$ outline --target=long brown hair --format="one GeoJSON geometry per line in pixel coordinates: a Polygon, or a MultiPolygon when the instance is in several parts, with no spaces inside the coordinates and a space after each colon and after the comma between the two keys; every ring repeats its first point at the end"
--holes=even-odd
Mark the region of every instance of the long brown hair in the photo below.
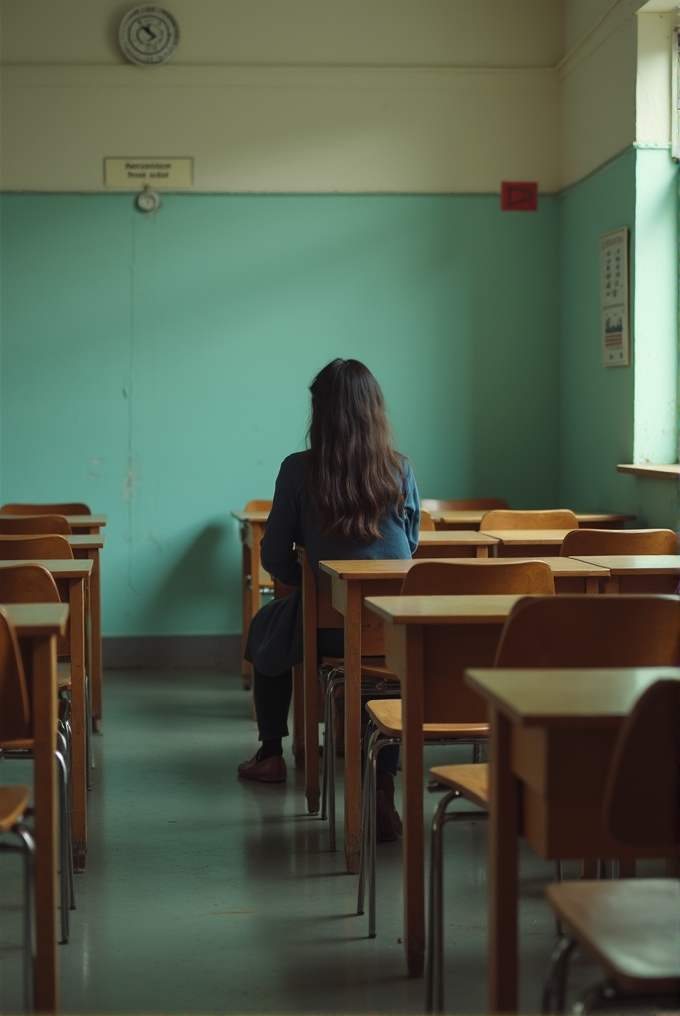
{"type": "Polygon", "coordinates": [[[308,437],[310,449],[309,476],[309,493],[324,535],[341,540],[366,543],[381,538],[379,523],[395,505],[402,514],[404,501],[404,474],[402,458],[393,449],[383,394],[377,381],[365,365],[358,361],[337,358],[323,368],[311,383],[311,415],[308,437]]]}

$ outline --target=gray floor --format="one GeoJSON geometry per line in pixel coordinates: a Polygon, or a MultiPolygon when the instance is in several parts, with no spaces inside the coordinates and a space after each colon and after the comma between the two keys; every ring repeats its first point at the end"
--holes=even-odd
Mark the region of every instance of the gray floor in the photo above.
{"type": "MultiPolygon", "coordinates": [[[[343,854],[328,852],[326,823],[305,814],[302,773],[290,767],[286,786],[268,786],[238,781],[235,772],[238,762],[250,756],[257,746],[249,699],[238,676],[202,671],[107,671],[104,733],[95,739],[97,766],[90,798],[90,844],[86,874],[77,877],[77,910],[72,915],[72,942],[59,948],[62,1011],[72,1013],[422,1013],[425,983],[406,976],[402,945],[401,843],[379,845],[378,938],[368,940],[366,918],[355,915],[356,877],[343,872],[343,854]]],[[[486,1012],[486,908],[485,823],[458,823],[447,828],[447,1007],[453,1012],[486,1012]]],[[[542,895],[553,868],[525,848],[521,864],[521,1012],[539,1011],[540,986],[555,939],[553,920],[542,895]]],[[[0,856],[0,1012],[20,1010],[18,931],[17,860],[0,856]]],[[[2,782],[30,781],[25,764],[5,762],[0,772],[2,782]]],[[[463,750],[431,749],[430,764],[468,760],[463,750]]],[[[584,962],[576,965],[576,980],[592,981],[598,972],[584,962]]],[[[426,810],[430,814],[435,801],[426,797],[426,810]]]]}

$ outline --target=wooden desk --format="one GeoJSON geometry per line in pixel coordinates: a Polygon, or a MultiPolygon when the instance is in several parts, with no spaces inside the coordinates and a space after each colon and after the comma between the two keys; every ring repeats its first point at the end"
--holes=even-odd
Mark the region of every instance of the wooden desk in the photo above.
{"type": "Polygon", "coordinates": [[[493,537],[498,543],[496,550],[498,556],[515,557],[537,557],[558,555],[563,541],[570,530],[542,529],[519,530],[484,530],[486,534],[493,537]]]}
{"type": "Polygon", "coordinates": [[[87,775],[85,680],[86,643],[85,634],[85,613],[86,587],[92,573],[93,563],[88,560],[22,560],[18,561],[0,561],[0,569],[16,564],[40,564],[48,569],[59,586],[68,588],[69,619],[68,626],[71,656],[71,719],[72,733],[71,774],[73,806],[74,867],[78,871],[84,870],[87,848],[87,775]]]}
{"type": "Polygon", "coordinates": [[[471,695],[463,681],[463,670],[469,666],[491,666],[503,626],[511,609],[520,597],[516,595],[472,596],[436,596],[374,597],[367,599],[366,606],[385,620],[385,652],[387,665],[399,678],[402,689],[403,748],[402,755],[403,795],[404,906],[405,910],[404,940],[409,973],[416,977],[423,973],[425,949],[423,798],[423,722],[477,722],[486,720],[485,704],[475,695],[471,695]],[[455,712],[449,713],[451,697],[455,697],[455,712]],[[480,665],[472,661],[487,660],[480,665]]]}
{"type": "Polygon", "coordinates": [[[610,577],[604,581],[604,592],[613,594],[620,593],[637,593],[676,594],[680,580],[680,555],[609,555],[605,556],[589,556],[579,560],[609,569],[610,577]]]}
{"type": "MultiPolygon", "coordinates": [[[[103,681],[100,560],[99,551],[104,547],[104,538],[99,535],[101,528],[107,524],[107,517],[104,513],[97,515],[71,515],[65,516],[73,531],[73,535],[67,538],[72,548],[75,557],[81,559],[90,559],[93,563],[90,585],[90,608],[89,613],[91,625],[90,660],[90,670],[91,702],[93,729],[98,732],[102,727],[103,705],[103,681]]],[[[13,516],[17,518],[25,518],[33,516],[13,516]]]]}
{"type": "Polygon", "coordinates": [[[470,557],[484,558],[488,557],[490,547],[495,547],[498,541],[493,537],[477,531],[465,530],[467,531],[423,531],[419,532],[418,547],[414,555],[415,558],[431,558],[435,556],[445,558],[465,558],[470,557]]]}
{"type": "Polygon", "coordinates": [[[658,852],[627,849],[612,839],[602,820],[603,793],[616,737],[622,721],[642,692],[660,677],[680,677],[680,668],[644,668],[627,670],[468,670],[466,682],[488,701],[490,717],[489,894],[489,1012],[516,1012],[518,991],[518,940],[517,917],[518,877],[518,837],[522,835],[544,858],[575,858],[659,856],[658,852]]]}
{"type": "Polygon", "coordinates": [[[58,1008],[57,910],[57,832],[58,820],[55,759],[57,715],[57,638],[66,632],[69,608],[64,604],[20,604],[3,606],[16,631],[32,693],[32,712],[34,747],[34,828],[36,845],[34,898],[37,952],[34,972],[35,1008],[38,1012],[54,1013],[58,1008]]]}
{"type": "MultiPolygon", "coordinates": [[[[242,546],[242,613],[243,617],[242,640],[242,656],[244,651],[251,620],[261,606],[260,586],[271,582],[269,575],[261,569],[260,544],[265,531],[269,511],[238,511],[234,510],[230,514],[239,521],[242,546]]],[[[242,658],[242,671],[245,685],[249,688],[252,678],[252,665],[242,658]]]]}
{"type": "MultiPolygon", "coordinates": [[[[430,512],[438,530],[454,530],[479,529],[482,517],[486,512],[479,510],[455,511],[437,510],[430,512]]],[[[627,514],[607,513],[576,513],[577,520],[580,528],[594,528],[623,529],[625,521],[634,521],[636,516],[627,514]]]]}
{"type": "MultiPolygon", "coordinates": [[[[101,729],[103,716],[103,669],[102,646],[101,585],[99,547],[83,544],[82,556],[87,557],[94,563],[90,582],[91,649],[91,701],[93,728],[96,732],[101,729]]],[[[75,536],[86,535],[96,536],[107,523],[107,516],[103,514],[94,515],[66,516],[75,536]]],[[[80,557],[82,552],[73,545],[74,556],[80,557]]]]}

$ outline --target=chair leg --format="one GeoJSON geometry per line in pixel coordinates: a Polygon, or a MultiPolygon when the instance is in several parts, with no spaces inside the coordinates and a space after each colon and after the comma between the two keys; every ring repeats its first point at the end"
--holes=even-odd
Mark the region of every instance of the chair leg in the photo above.
{"type": "Polygon", "coordinates": [[[90,682],[89,675],[85,675],[85,698],[86,720],[86,748],[87,770],[87,790],[92,789],[91,774],[91,770],[95,768],[95,762],[93,750],[92,733],[92,719],[90,682]]]}
{"type": "Polygon", "coordinates": [[[364,759],[361,807],[361,832],[359,877],[357,903],[357,915],[363,915],[364,911],[366,876],[369,852],[369,821],[368,816],[369,786],[369,767],[367,763],[368,746],[375,731],[373,722],[369,719],[364,735],[364,759]]]}
{"type": "Polygon", "coordinates": [[[429,899],[426,968],[426,1013],[441,1013],[443,1009],[443,831],[446,809],[451,801],[460,797],[460,792],[453,790],[446,794],[438,804],[433,817],[430,845],[430,863],[429,899]]]}
{"type": "Polygon", "coordinates": [[[55,752],[55,756],[59,770],[60,777],[58,781],[59,789],[59,801],[60,823],[59,830],[60,852],[60,907],[61,929],[61,944],[67,944],[69,939],[69,914],[71,898],[71,890],[70,873],[73,863],[71,841],[71,825],[69,809],[68,771],[64,757],[60,752],[55,752]]]}
{"type": "MultiPolygon", "coordinates": [[[[563,882],[564,868],[562,858],[555,861],[555,878],[558,883],[563,882]]],[[[557,914],[555,914],[555,919],[556,935],[560,938],[563,934],[563,929],[562,924],[557,914]]]]}
{"type": "Polygon", "coordinates": [[[326,744],[328,748],[328,809],[329,831],[329,847],[332,852],[337,849],[336,840],[336,749],[333,716],[333,700],[335,688],[344,682],[344,673],[337,670],[329,683],[329,720],[326,733],[326,744]]]}
{"type": "Polygon", "coordinates": [[[22,841],[23,845],[22,850],[24,862],[24,920],[23,931],[24,967],[23,971],[24,979],[24,1004],[26,1012],[33,1012],[34,959],[33,936],[33,921],[32,917],[35,873],[35,842],[30,832],[21,825],[16,825],[15,831],[22,841]]]}
{"type": "Polygon", "coordinates": [[[369,774],[368,781],[369,793],[367,803],[368,837],[367,841],[369,865],[368,871],[369,907],[369,938],[376,938],[376,838],[377,834],[376,821],[377,791],[377,759],[380,751],[387,746],[402,743],[399,738],[386,737],[377,729],[372,736],[369,748],[366,767],[369,774]]]}
{"type": "Polygon", "coordinates": [[[553,1012],[564,1013],[568,967],[569,961],[576,946],[576,941],[569,936],[561,938],[554,950],[551,959],[552,965],[544,986],[541,1011],[544,1015],[553,1012]]]}
{"type": "Polygon", "coordinates": [[[322,773],[322,795],[320,819],[327,820],[328,782],[328,741],[329,719],[329,707],[328,688],[330,676],[327,670],[321,669],[324,699],[324,721],[323,744],[322,773]]]}

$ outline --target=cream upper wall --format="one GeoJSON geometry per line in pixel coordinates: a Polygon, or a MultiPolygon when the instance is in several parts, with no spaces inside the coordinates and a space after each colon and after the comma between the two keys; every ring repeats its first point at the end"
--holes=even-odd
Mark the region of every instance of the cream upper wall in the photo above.
{"type": "Polygon", "coordinates": [[[671,140],[672,38],[673,28],[676,21],[676,13],[647,13],[646,9],[638,17],[638,60],[636,118],[636,139],[639,143],[652,144],[669,144],[671,140]]]}
{"type": "MultiPolygon", "coordinates": [[[[181,40],[173,61],[174,65],[249,64],[488,67],[547,67],[555,65],[561,53],[561,0],[163,0],[180,24],[181,40]]],[[[117,28],[124,13],[136,4],[128,0],[1,0],[3,28],[2,63],[55,64],[125,64],[117,44],[117,28]]]]}
{"type": "Polygon", "coordinates": [[[8,190],[101,191],[104,156],[193,156],[196,191],[326,192],[330,191],[497,192],[503,179],[536,180],[545,192],[559,187],[559,81],[550,67],[560,55],[561,0],[261,0],[167,0],[181,27],[181,42],[173,62],[161,68],[138,68],[124,62],[115,45],[116,24],[131,5],[98,0],[2,0],[3,41],[1,186],[8,190]]]}

